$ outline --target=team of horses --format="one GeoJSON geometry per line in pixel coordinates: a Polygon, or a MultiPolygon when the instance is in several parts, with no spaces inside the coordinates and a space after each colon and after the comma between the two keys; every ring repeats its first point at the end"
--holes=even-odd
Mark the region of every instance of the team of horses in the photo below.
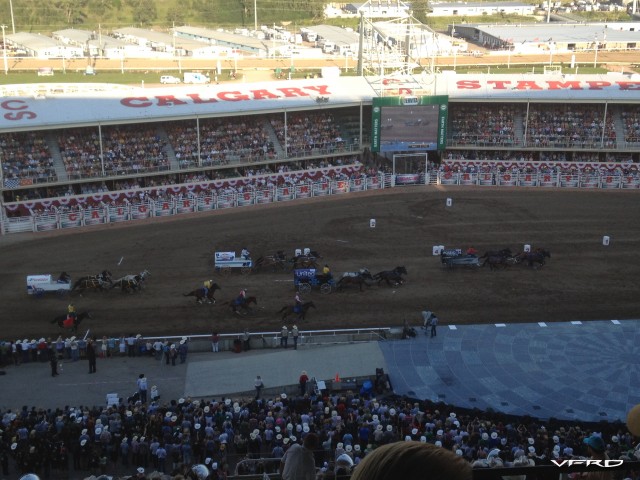
{"type": "MultiPolygon", "coordinates": [[[[146,269],[137,274],[127,275],[113,281],[111,271],[104,270],[98,274],[79,278],[72,286],[71,291],[81,294],[88,290],[102,291],[119,287],[122,292],[133,293],[142,290],[146,279],[152,274],[146,269]]],[[[515,254],[508,248],[498,250],[488,250],[477,259],[482,260],[481,266],[489,266],[490,270],[504,269],[515,264],[523,264],[533,268],[539,268],[545,265],[547,258],[551,258],[551,252],[543,248],[537,248],[515,254]]],[[[409,275],[405,266],[398,266],[391,270],[386,270],[373,274],[366,268],[351,272],[344,272],[336,283],[336,290],[341,291],[347,286],[356,286],[363,292],[363,287],[380,286],[383,282],[392,287],[399,287],[405,283],[404,275],[409,275]]],[[[315,250],[306,255],[298,255],[289,260],[281,250],[274,254],[258,258],[253,265],[256,271],[270,267],[274,272],[279,270],[286,271],[289,266],[296,268],[318,268],[317,260],[322,258],[315,250]]],[[[233,313],[243,315],[251,314],[258,302],[254,295],[245,298],[239,297],[222,303],[221,305],[228,306],[233,313]]],[[[293,315],[298,320],[304,320],[309,310],[317,307],[310,301],[299,305],[286,305],[276,312],[284,320],[293,315]]],[[[198,304],[206,303],[216,304],[215,292],[222,289],[216,282],[207,289],[200,287],[182,295],[186,297],[193,296],[198,304]]],[[[70,328],[75,333],[83,319],[92,317],[89,311],[84,311],[76,315],[60,315],[51,320],[61,328],[70,328]]],[[[70,276],[64,272],[60,276],[69,282],[70,276]]]]}

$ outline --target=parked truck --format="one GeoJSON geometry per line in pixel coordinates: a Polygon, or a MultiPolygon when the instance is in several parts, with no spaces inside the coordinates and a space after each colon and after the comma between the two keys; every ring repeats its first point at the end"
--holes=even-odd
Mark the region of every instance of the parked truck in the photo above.
{"type": "Polygon", "coordinates": [[[206,84],[210,83],[210,77],[204,73],[192,72],[185,72],[183,80],[185,84],[206,84]]]}

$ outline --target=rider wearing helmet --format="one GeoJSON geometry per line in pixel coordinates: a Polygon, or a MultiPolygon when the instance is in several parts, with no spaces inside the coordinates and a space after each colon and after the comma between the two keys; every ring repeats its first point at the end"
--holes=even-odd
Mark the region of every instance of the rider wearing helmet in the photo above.
{"type": "Polygon", "coordinates": [[[70,319],[75,320],[75,319],[77,315],[75,305],[72,303],[71,302],[68,306],[68,313],[67,318],[70,319]]]}
{"type": "Polygon", "coordinates": [[[239,294],[236,300],[236,304],[239,305],[243,305],[246,301],[247,288],[243,288],[239,293],[239,294]]]}
{"type": "Polygon", "coordinates": [[[322,270],[322,274],[328,282],[332,277],[332,275],[329,267],[328,264],[325,264],[322,270]]]}
{"type": "Polygon", "coordinates": [[[208,293],[211,288],[212,288],[213,284],[213,280],[209,279],[211,280],[206,280],[203,285],[204,295],[206,298],[208,295],[208,293]]]}

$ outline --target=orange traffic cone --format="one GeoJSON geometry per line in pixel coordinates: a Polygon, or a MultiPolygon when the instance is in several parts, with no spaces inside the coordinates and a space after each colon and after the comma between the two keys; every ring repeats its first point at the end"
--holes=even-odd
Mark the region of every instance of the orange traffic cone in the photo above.
{"type": "Polygon", "coordinates": [[[336,373],[334,380],[334,382],[341,382],[340,378],[338,373],[336,373]]]}

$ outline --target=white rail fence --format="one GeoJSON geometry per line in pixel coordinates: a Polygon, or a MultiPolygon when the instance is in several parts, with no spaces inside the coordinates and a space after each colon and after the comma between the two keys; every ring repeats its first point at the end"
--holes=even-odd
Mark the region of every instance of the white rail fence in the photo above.
{"type": "Polygon", "coordinates": [[[430,171],[428,175],[420,174],[380,174],[369,176],[361,175],[353,179],[308,181],[288,186],[270,186],[250,188],[240,192],[212,192],[207,194],[180,196],[165,200],[146,199],[138,202],[135,195],[130,196],[134,199],[118,205],[86,206],[77,205],[73,211],[60,210],[55,212],[34,214],[27,216],[8,216],[3,211],[2,233],[36,232],[60,229],[76,228],[91,225],[114,223],[152,218],[278,202],[284,202],[313,197],[347,194],[345,193],[412,185],[436,184],[441,185],[476,186],[559,188],[620,189],[640,189],[640,175],[634,174],[622,175],[591,173],[570,174],[560,173],[475,173],[430,171]]]}

